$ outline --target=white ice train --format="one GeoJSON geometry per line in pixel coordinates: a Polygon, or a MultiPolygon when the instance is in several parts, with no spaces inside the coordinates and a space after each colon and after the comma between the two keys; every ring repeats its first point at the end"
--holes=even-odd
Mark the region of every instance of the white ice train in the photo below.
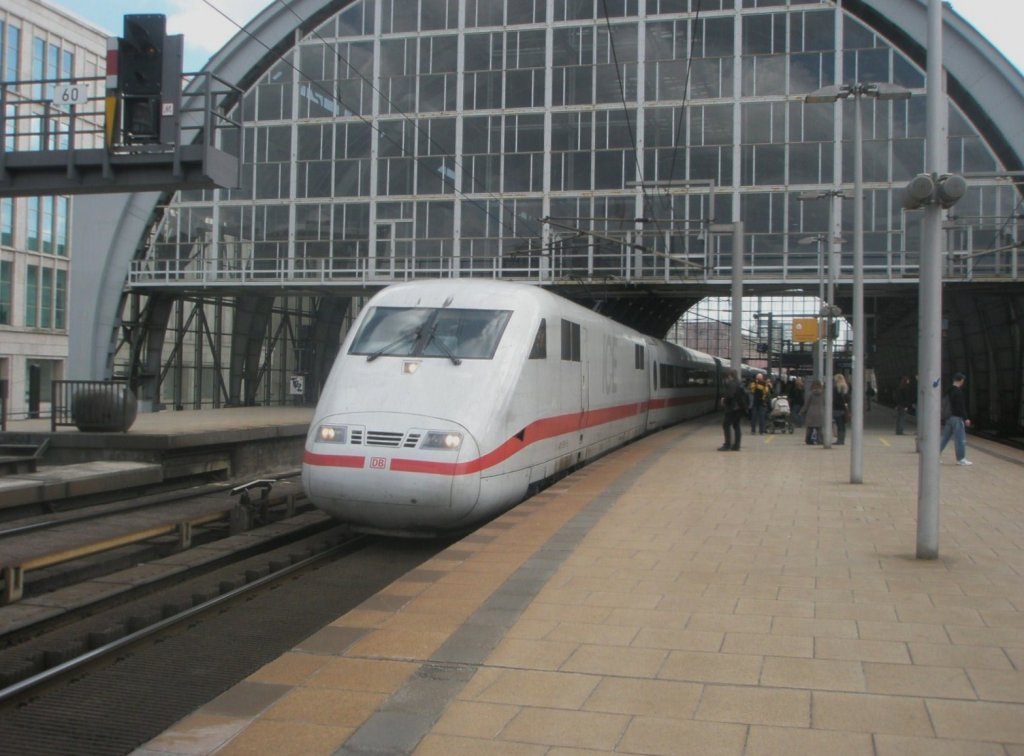
{"type": "Polygon", "coordinates": [[[305,492],[315,505],[363,532],[427,536],[470,528],[519,503],[535,486],[646,433],[713,410],[724,363],[716,358],[651,338],[533,285],[463,279],[413,282],[391,286],[375,295],[360,313],[341,348],[318,403],[306,442],[302,475],[305,492]]]}

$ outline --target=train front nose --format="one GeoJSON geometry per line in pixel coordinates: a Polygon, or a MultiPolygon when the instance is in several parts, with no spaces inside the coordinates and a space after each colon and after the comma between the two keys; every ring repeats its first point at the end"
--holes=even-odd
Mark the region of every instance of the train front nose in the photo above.
{"type": "Polygon", "coordinates": [[[387,413],[331,415],[317,422],[307,441],[303,467],[303,480],[307,494],[313,503],[344,521],[369,529],[404,532],[441,530],[455,527],[471,513],[480,496],[480,475],[473,465],[479,457],[478,443],[465,428],[451,421],[387,413]]]}

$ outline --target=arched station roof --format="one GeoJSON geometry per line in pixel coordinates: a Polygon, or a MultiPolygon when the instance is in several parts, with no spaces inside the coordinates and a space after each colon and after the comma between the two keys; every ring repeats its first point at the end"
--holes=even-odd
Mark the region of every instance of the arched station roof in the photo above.
{"type": "MultiPolygon", "coordinates": [[[[120,326],[121,297],[130,264],[137,255],[154,220],[161,194],[153,193],[82,196],[75,203],[71,312],[92,311],[94,318],[72,318],[69,369],[73,378],[108,378],[112,366],[113,335],[120,326]]],[[[944,3],[944,58],[949,77],[949,95],[972,122],[1007,170],[1021,170],[1024,165],[1024,94],[1024,77],[982,36],[944,3]]],[[[295,0],[287,4],[271,3],[212,57],[204,69],[245,91],[285,53],[330,17],[358,0],[295,0]]],[[[843,0],[842,5],[924,69],[927,31],[927,0],[843,0]]],[[[664,312],[657,319],[666,320],[664,312]]]]}

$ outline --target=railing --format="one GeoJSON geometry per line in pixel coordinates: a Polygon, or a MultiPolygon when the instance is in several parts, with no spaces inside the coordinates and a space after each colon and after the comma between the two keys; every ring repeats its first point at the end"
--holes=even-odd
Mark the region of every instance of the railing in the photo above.
{"type": "MultiPolygon", "coordinates": [[[[55,193],[42,190],[63,175],[60,194],[95,190],[100,179],[103,192],[116,175],[141,182],[144,189],[157,182],[157,188],[186,180],[200,182],[193,174],[199,164],[205,177],[218,180],[219,185],[238,185],[239,159],[220,148],[240,149],[243,125],[230,112],[241,99],[242,90],[208,72],[183,74],[184,91],[178,111],[161,142],[133,143],[122,134],[118,123],[108,123],[106,77],[80,77],[69,79],[11,81],[0,87],[0,196],[55,193]],[[139,174],[145,167],[167,169],[166,177],[139,174]],[[62,98],[72,92],[73,99],[62,98]]],[[[136,184],[117,185],[125,192],[135,188],[136,184]]]]}
{"type": "MultiPolygon", "coordinates": [[[[191,257],[135,260],[128,274],[130,286],[194,286],[318,284],[377,284],[426,278],[485,277],[541,283],[573,279],[657,282],[728,282],[731,278],[731,262],[728,253],[664,255],[646,253],[615,255],[585,250],[553,251],[542,254],[515,254],[481,257],[424,256],[368,256],[325,257],[297,255],[289,258],[283,244],[278,257],[256,257],[249,253],[241,257],[212,258],[202,254],[191,257]]],[[[943,277],[949,281],[990,280],[1018,280],[1022,272],[1018,247],[984,252],[949,251],[943,261],[943,277]]],[[[744,273],[746,279],[805,284],[818,281],[821,275],[816,256],[799,250],[782,253],[765,253],[749,257],[744,273]]],[[[863,276],[870,281],[901,283],[919,276],[919,254],[900,250],[866,255],[863,276]]],[[[851,255],[845,253],[836,280],[843,281],[853,278],[851,255]]]]}
{"type": "MultiPolygon", "coordinates": [[[[107,78],[101,76],[64,79],[21,80],[7,83],[0,90],[0,136],[0,159],[8,152],[42,152],[89,149],[107,146],[111,149],[134,153],[170,148],[166,145],[153,147],[119,143],[120,134],[114,131],[115,142],[108,145],[105,130],[108,125],[105,100],[107,78]],[[60,104],[60,99],[54,94],[77,86],[76,93],[87,94],[88,99],[60,104]]],[[[226,130],[240,136],[242,124],[226,112],[241,100],[242,90],[213,74],[205,72],[182,74],[183,92],[179,131],[171,145],[186,145],[203,138],[211,146],[217,146],[217,135],[226,130]]]]}
{"type": "Polygon", "coordinates": [[[125,380],[100,381],[78,380],[53,380],[52,388],[51,432],[55,432],[58,426],[75,426],[82,430],[112,431],[116,430],[127,431],[136,417],[137,403],[125,380]]]}
{"type": "Polygon", "coordinates": [[[6,83],[0,90],[0,168],[9,152],[48,152],[98,148],[104,145],[104,124],[106,119],[104,105],[105,77],[83,77],[78,79],[55,80],[29,80],[6,83]],[[91,92],[91,98],[70,108],[60,107],[54,103],[55,86],[77,85],[91,92]]]}
{"type": "MultiPolygon", "coordinates": [[[[129,284],[135,286],[212,286],[216,285],[277,286],[291,284],[375,284],[426,278],[487,277],[540,283],[571,279],[636,281],[669,283],[730,281],[731,269],[727,264],[706,269],[700,260],[691,257],[684,266],[674,259],[639,262],[628,257],[559,254],[542,257],[517,256],[460,258],[444,257],[359,258],[229,259],[150,259],[134,261],[129,272],[129,284]]],[[[802,260],[758,262],[748,266],[745,278],[776,281],[815,282],[820,278],[816,262],[802,260]]],[[[902,281],[917,275],[917,265],[887,258],[884,262],[865,266],[865,276],[877,280],[902,281]]],[[[852,270],[840,270],[840,277],[852,275],[852,270]]]]}

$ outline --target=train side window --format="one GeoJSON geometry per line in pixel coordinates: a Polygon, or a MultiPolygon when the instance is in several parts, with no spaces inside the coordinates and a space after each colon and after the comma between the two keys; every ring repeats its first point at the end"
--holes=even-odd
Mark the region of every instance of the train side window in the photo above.
{"type": "Polygon", "coordinates": [[[659,367],[656,361],[653,364],[652,375],[653,389],[656,390],[660,387],[658,385],[659,367]]]}
{"type": "Polygon", "coordinates": [[[546,359],[547,355],[546,344],[547,340],[546,335],[547,331],[546,320],[542,318],[529,355],[529,359],[546,359]]]}
{"type": "Polygon", "coordinates": [[[642,370],[645,364],[645,350],[643,344],[635,344],[635,369],[642,370]]]}
{"type": "Polygon", "coordinates": [[[562,338],[561,349],[561,356],[562,360],[577,362],[581,361],[581,325],[576,323],[563,319],[561,321],[561,334],[562,338]]]}

